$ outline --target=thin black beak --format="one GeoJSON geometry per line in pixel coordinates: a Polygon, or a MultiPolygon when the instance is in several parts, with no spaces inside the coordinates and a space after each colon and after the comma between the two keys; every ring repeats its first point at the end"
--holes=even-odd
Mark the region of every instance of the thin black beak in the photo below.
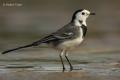
{"type": "Polygon", "coordinates": [[[90,13],[90,15],[97,15],[94,13],[90,13]]]}

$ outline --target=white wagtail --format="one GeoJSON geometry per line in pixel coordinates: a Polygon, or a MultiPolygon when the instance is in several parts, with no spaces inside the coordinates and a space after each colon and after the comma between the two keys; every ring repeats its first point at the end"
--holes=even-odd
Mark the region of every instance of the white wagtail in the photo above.
{"type": "Polygon", "coordinates": [[[69,60],[67,56],[67,51],[68,51],[75,48],[79,46],[83,40],[85,36],[87,31],[87,27],[86,20],[89,16],[90,15],[95,15],[95,13],[91,13],[91,12],[85,9],[81,9],[74,12],[76,13],[73,14],[71,22],[66,25],[60,29],[53,33],[48,36],[45,37],[37,41],[27,45],[12,49],[2,52],[2,54],[3,54],[13,51],[20,49],[29,47],[36,46],[40,45],[42,43],[46,43],[51,45],[60,50],[61,50],[61,52],[59,56],[60,57],[63,69],[64,72],[65,68],[63,60],[63,56],[65,56],[65,57],[68,62],[70,67],[70,71],[74,70],[73,69],[73,67],[69,60]]]}

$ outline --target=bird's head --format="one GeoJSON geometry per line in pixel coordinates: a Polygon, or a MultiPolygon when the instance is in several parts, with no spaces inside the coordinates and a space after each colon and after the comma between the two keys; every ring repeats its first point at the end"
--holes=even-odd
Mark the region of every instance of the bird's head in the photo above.
{"type": "Polygon", "coordinates": [[[76,26],[84,25],[87,26],[86,23],[86,19],[91,15],[95,15],[95,13],[93,13],[88,10],[84,9],[80,9],[80,10],[75,11],[72,18],[72,22],[75,22],[76,26]]]}

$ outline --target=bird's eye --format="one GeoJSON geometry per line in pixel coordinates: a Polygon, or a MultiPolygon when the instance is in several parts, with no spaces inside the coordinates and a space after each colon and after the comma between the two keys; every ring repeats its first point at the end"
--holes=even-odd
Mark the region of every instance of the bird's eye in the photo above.
{"type": "Polygon", "coordinates": [[[85,15],[84,11],[83,13],[82,11],[82,15],[85,15]]]}

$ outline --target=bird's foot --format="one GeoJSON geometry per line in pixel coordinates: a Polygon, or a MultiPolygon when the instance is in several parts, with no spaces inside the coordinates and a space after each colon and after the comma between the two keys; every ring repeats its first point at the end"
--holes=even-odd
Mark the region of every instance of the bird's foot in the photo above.
{"type": "Polygon", "coordinates": [[[73,66],[70,66],[70,71],[74,70],[73,69],[73,66]]]}
{"type": "Polygon", "coordinates": [[[65,70],[65,67],[64,66],[62,72],[66,71],[65,70]]]}

